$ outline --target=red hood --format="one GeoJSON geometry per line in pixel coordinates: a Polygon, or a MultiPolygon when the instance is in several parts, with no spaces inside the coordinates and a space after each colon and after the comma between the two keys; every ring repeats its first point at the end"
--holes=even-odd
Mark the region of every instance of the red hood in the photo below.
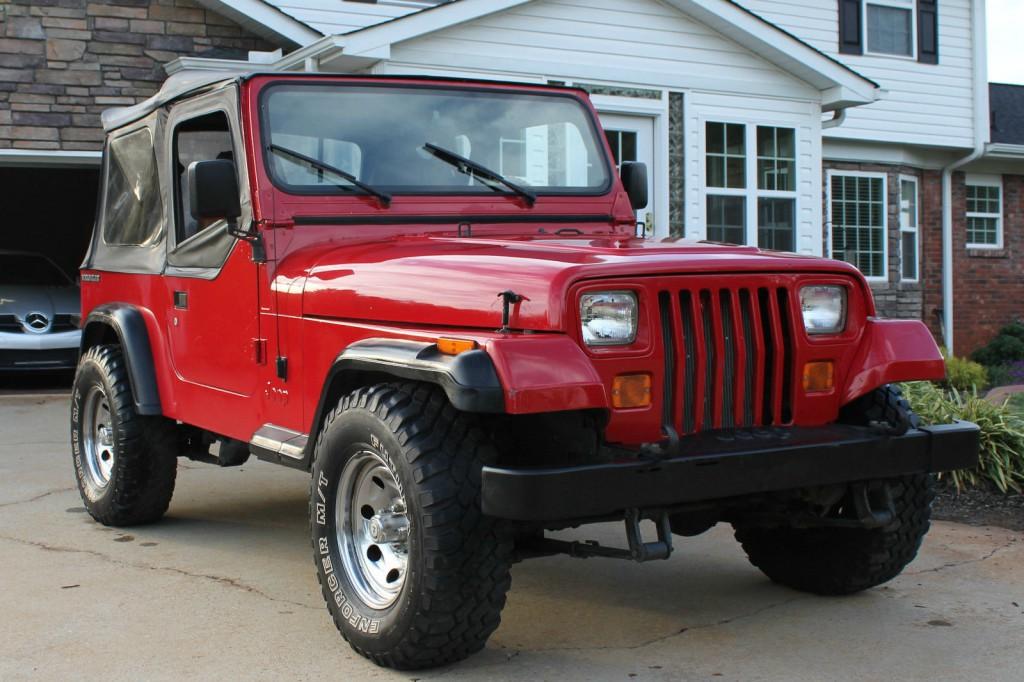
{"type": "Polygon", "coordinates": [[[525,297],[512,321],[515,328],[541,331],[565,329],[564,304],[569,287],[582,280],[674,274],[742,272],[800,272],[845,273],[863,283],[860,273],[848,264],[833,260],[733,246],[681,241],[654,242],[646,240],[581,237],[576,239],[401,237],[383,243],[379,241],[317,247],[303,250],[282,263],[282,273],[309,270],[303,293],[303,314],[307,316],[394,322],[416,325],[458,326],[484,329],[500,327],[502,303],[497,294],[510,289],[525,297]]]}

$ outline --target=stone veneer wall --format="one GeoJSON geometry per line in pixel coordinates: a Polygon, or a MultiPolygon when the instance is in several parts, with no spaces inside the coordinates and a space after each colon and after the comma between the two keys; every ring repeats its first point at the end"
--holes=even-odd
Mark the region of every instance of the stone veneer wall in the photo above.
{"type": "Polygon", "coordinates": [[[0,148],[59,150],[99,150],[102,146],[103,135],[98,114],[106,108],[133,104],[152,95],[166,77],[162,64],[180,56],[221,56],[244,57],[247,50],[267,50],[275,48],[229,20],[188,0],[0,0],[0,148]]]}

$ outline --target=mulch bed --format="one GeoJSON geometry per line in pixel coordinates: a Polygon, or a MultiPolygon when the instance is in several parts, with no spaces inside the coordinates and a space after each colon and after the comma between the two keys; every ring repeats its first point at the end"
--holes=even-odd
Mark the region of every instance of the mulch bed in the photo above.
{"type": "Polygon", "coordinates": [[[997,526],[1017,531],[1024,531],[1024,495],[1015,493],[1003,494],[993,487],[967,490],[957,492],[954,486],[941,484],[933,508],[933,519],[942,520],[981,526],[997,526]]]}

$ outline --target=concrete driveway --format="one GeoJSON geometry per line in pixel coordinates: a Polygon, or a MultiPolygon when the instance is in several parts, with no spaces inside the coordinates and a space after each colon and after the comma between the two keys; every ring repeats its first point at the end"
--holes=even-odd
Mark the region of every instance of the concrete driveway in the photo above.
{"type": "MultiPolygon", "coordinates": [[[[311,562],[306,513],[307,477],[299,472],[257,462],[229,470],[183,461],[168,518],[158,525],[121,530],[99,526],[85,514],[74,485],[67,442],[65,397],[0,397],[0,679],[178,680],[183,679],[412,679],[451,678],[570,679],[881,680],[1020,680],[1024,661],[1024,545],[1012,531],[936,523],[917,562],[888,586],[848,598],[816,598],[773,585],[746,561],[726,526],[690,540],[679,539],[672,560],[643,565],[607,560],[542,559],[517,565],[501,626],[483,653],[460,665],[438,671],[400,673],[378,668],[351,652],[337,634],[322,603],[311,562]]],[[[620,544],[618,525],[587,528],[576,535],[620,544]]]]}

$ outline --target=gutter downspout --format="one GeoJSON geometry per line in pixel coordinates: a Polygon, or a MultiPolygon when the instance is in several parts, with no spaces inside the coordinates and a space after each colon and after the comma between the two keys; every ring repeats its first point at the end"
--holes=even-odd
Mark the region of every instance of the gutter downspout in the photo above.
{"type": "Polygon", "coordinates": [[[833,112],[833,117],[822,122],[821,126],[823,130],[837,127],[841,125],[845,122],[847,115],[846,107],[833,112]]]}
{"type": "Polygon", "coordinates": [[[985,0],[972,0],[972,31],[974,66],[973,72],[974,84],[973,102],[974,106],[974,149],[966,156],[955,161],[943,168],[942,173],[942,260],[943,340],[950,357],[954,355],[953,294],[954,284],[953,261],[953,232],[952,177],[956,170],[982,157],[989,137],[989,104],[987,74],[986,35],[986,15],[985,0]]]}

